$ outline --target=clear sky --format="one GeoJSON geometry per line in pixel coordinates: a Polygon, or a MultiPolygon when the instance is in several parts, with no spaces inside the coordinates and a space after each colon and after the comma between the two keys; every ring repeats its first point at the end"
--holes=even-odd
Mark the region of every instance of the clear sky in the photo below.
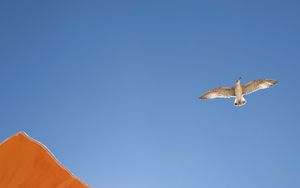
{"type": "Polygon", "coordinates": [[[0,141],[21,130],[45,144],[68,169],[94,188],[265,188],[294,188],[300,186],[300,116],[299,112],[300,73],[300,1],[255,0],[251,1],[161,1],[85,1],[81,0],[49,1],[5,1],[0,1],[0,141]],[[260,78],[276,78],[281,82],[271,89],[246,96],[247,104],[239,108],[233,106],[233,99],[198,100],[198,96],[208,90],[221,85],[231,86],[240,75],[243,83],[260,78]]]}

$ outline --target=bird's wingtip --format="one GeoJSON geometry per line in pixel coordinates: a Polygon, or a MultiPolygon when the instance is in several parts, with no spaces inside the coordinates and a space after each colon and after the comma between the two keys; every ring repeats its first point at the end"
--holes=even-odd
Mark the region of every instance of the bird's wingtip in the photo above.
{"type": "Polygon", "coordinates": [[[206,99],[208,98],[204,95],[203,95],[199,97],[198,98],[202,100],[204,99],[206,99]]]}
{"type": "Polygon", "coordinates": [[[276,85],[280,82],[277,80],[271,80],[271,83],[274,85],[276,85]]]}

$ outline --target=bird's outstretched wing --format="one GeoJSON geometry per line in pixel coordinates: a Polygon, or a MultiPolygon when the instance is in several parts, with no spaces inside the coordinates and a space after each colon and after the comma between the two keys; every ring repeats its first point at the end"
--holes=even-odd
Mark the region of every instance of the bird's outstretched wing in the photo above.
{"type": "Polygon", "coordinates": [[[256,91],[261,89],[265,89],[270,87],[278,83],[278,81],[277,80],[267,79],[261,79],[259,80],[255,80],[243,85],[242,86],[243,93],[244,95],[249,94],[256,91]]]}
{"type": "Polygon", "coordinates": [[[235,92],[234,88],[230,87],[220,87],[213,89],[205,93],[201,96],[198,98],[203,99],[208,99],[221,98],[225,98],[234,97],[235,96],[235,92]]]}

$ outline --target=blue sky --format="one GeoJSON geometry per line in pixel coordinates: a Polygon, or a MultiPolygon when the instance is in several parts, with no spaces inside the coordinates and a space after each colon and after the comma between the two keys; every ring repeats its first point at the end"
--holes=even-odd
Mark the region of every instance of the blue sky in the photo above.
{"type": "Polygon", "coordinates": [[[300,27],[300,1],[126,1],[0,1],[0,114],[0,141],[17,132],[23,130],[46,145],[66,167],[92,187],[121,188],[241,188],[292,188],[300,186],[300,137],[299,95],[300,27]],[[240,75],[243,83],[260,78],[271,78],[280,80],[279,86],[247,96],[247,105],[239,108],[233,106],[233,99],[227,100],[220,99],[207,101],[199,101],[197,96],[214,87],[232,85],[240,75]]]}

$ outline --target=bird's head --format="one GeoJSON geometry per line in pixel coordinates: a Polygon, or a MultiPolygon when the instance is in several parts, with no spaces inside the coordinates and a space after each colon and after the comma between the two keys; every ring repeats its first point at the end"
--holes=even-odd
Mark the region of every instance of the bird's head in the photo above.
{"type": "Polygon", "coordinates": [[[242,78],[243,77],[239,77],[238,81],[237,79],[236,82],[236,83],[240,83],[240,82],[242,78]]]}

